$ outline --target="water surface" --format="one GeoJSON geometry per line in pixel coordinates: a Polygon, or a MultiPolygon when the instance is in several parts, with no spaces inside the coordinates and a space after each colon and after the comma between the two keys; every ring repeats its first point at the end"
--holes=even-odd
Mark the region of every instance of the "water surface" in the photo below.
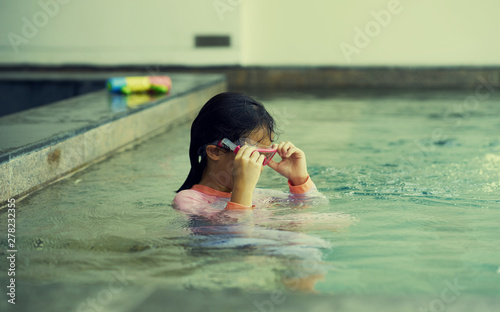
{"type": "MultiPolygon", "coordinates": [[[[171,202],[188,171],[189,124],[184,125],[144,142],[33,194],[17,204],[18,280],[34,283],[56,282],[82,286],[91,283],[108,283],[119,271],[130,284],[176,290],[197,289],[214,291],[236,289],[244,292],[286,290],[285,278],[321,275],[313,285],[318,293],[363,297],[378,296],[439,298],[444,290],[455,284],[459,293],[449,305],[459,305],[462,294],[479,298],[497,298],[500,291],[500,125],[498,99],[491,97],[474,107],[461,105],[467,93],[425,93],[421,94],[363,95],[285,95],[263,96],[264,104],[275,117],[281,132],[277,140],[289,140],[305,151],[311,177],[327,200],[300,207],[284,204],[274,206],[269,222],[259,225],[251,238],[223,233],[218,235],[194,235],[193,227],[199,226],[171,208],[171,202]]],[[[257,186],[287,192],[286,180],[267,167],[257,186]]],[[[6,210],[1,213],[0,230],[6,234],[6,210]]],[[[79,303],[80,297],[60,299],[79,303]]]]}

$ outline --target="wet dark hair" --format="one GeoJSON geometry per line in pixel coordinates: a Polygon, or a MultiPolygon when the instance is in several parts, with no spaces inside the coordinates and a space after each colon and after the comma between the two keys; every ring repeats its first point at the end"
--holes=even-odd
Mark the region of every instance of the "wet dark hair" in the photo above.
{"type": "Polygon", "coordinates": [[[193,122],[191,128],[191,137],[189,153],[191,168],[187,178],[177,192],[187,189],[200,182],[202,175],[207,163],[207,158],[204,153],[200,154],[200,150],[204,151],[204,146],[220,139],[227,138],[233,142],[261,128],[266,129],[271,140],[275,131],[275,122],[272,116],[267,112],[262,103],[242,93],[230,92],[225,92],[214,96],[202,107],[198,115],[193,122]],[[201,155],[201,161],[198,160],[201,155]]]}

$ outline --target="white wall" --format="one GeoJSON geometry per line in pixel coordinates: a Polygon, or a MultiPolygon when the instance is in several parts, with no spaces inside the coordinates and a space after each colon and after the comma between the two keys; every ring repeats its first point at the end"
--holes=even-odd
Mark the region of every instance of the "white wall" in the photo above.
{"type": "Polygon", "coordinates": [[[117,65],[122,64],[186,64],[190,65],[221,64],[238,64],[240,60],[240,34],[239,11],[235,10],[223,16],[221,20],[211,1],[195,0],[139,0],[58,0],[14,1],[0,0],[0,63],[71,64],[117,65]],[[194,38],[195,34],[228,34],[232,36],[231,48],[214,48],[194,49],[194,38]],[[40,27],[35,26],[37,32],[33,37],[23,35],[23,27],[27,24],[22,18],[32,21],[37,14],[43,16],[45,11],[39,3],[56,3],[60,10],[45,21],[40,17],[40,27]],[[18,51],[12,47],[8,33],[14,33],[27,39],[25,44],[16,45],[18,51]]]}
{"type": "MultiPolygon", "coordinates": [[[[29,38],[23,35],[24,17],[31,21],[37,16],[43,19],[43,10],[37,1],[14,1],[0,0],[0,64],[86,64],[103,65],[136,64],[197,65],[294,66],[411,66],[500,65],[500,41],[497,36],[500,25],[500,1],[496,0],[355,0],[144,0],[64,0],[65,4],[59,4],[59,11],[45,21],[41,19],[36,34],[29,38]],[[194,34],[230,34],[232,41],[232,48],[194,49],[194,34]],[[8,37],[13,32],[26,40],[14,50],[8,37]],[[382,11],[387,12],[383,26],[371,13],[382,11]]],[[[40,0],[45,3],[63,0],[40,0]]]]}
{"type": "Polygon", "coordinates": [[[430,66],[453,65],[500,65],[500,43],[498,30],[500,30],[500,1],[496,0],[397,0],[338,0],[334,1],[312,0],[307,1],[289,0],[252,0],[244,2],[243,31],[244,36],[243,63],[249,65],[350,65],[419,65],[430,66]],[[395,14],[390,14],[390,19],[386,26],[376,27],[379,23],[371,13],[383,10],[389,13],[388,5],[395,14]],[[364,36],[358,34],[356,46],[356,26],[366,35],[368,40],[360,40],[364,36]],[[365,28],[370,28],[372,37],[367,35],[365,28]],[[345,42],[346,53],[339,47],[345,42]]]}

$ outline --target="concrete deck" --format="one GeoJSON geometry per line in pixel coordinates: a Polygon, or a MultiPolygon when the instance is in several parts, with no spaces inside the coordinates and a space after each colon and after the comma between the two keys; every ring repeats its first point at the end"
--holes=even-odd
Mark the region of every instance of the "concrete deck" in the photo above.
{"type": "Polygon", "coordinates": [[[104,90],[80,96],[6,116],[0,118],[0,207],[11,197],[18,198],[44,186],[76,170],[102,158],[126,146],[160,133],[175,125],[194,117],[198,110],[211,96],[226,90],[227,86],[225,76],[216,74],[172,74],[173,87],[171,93],[159,96],[139,95],[126,96],[110,94],[104,90]]]}

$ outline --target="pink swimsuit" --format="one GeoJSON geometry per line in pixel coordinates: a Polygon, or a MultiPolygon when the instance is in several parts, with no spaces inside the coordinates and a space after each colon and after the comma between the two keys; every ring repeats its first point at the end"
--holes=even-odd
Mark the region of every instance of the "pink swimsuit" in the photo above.
{"type": "MultiPolygon", "coordinates": [[[[253,198],[253,206],[249,207],[236,203],[230,201],[231,196],[231,192],[224,192],[216,190],[204,185],[195,184],[191,189],[180,191],[175,197],[173,201],[173,207],[178,210],[188,214],[209,217],[223,210],[250,210],[256,207],[264,207],[274,200],[272,198],[272,192],[277,192],[272,190],[256,189],[253,198]]],[[[301,197],[317,190],[315,185],[309,176],[305,183],[294,187],[288,180],[289,189],[292,196],[301,197]]]]}

